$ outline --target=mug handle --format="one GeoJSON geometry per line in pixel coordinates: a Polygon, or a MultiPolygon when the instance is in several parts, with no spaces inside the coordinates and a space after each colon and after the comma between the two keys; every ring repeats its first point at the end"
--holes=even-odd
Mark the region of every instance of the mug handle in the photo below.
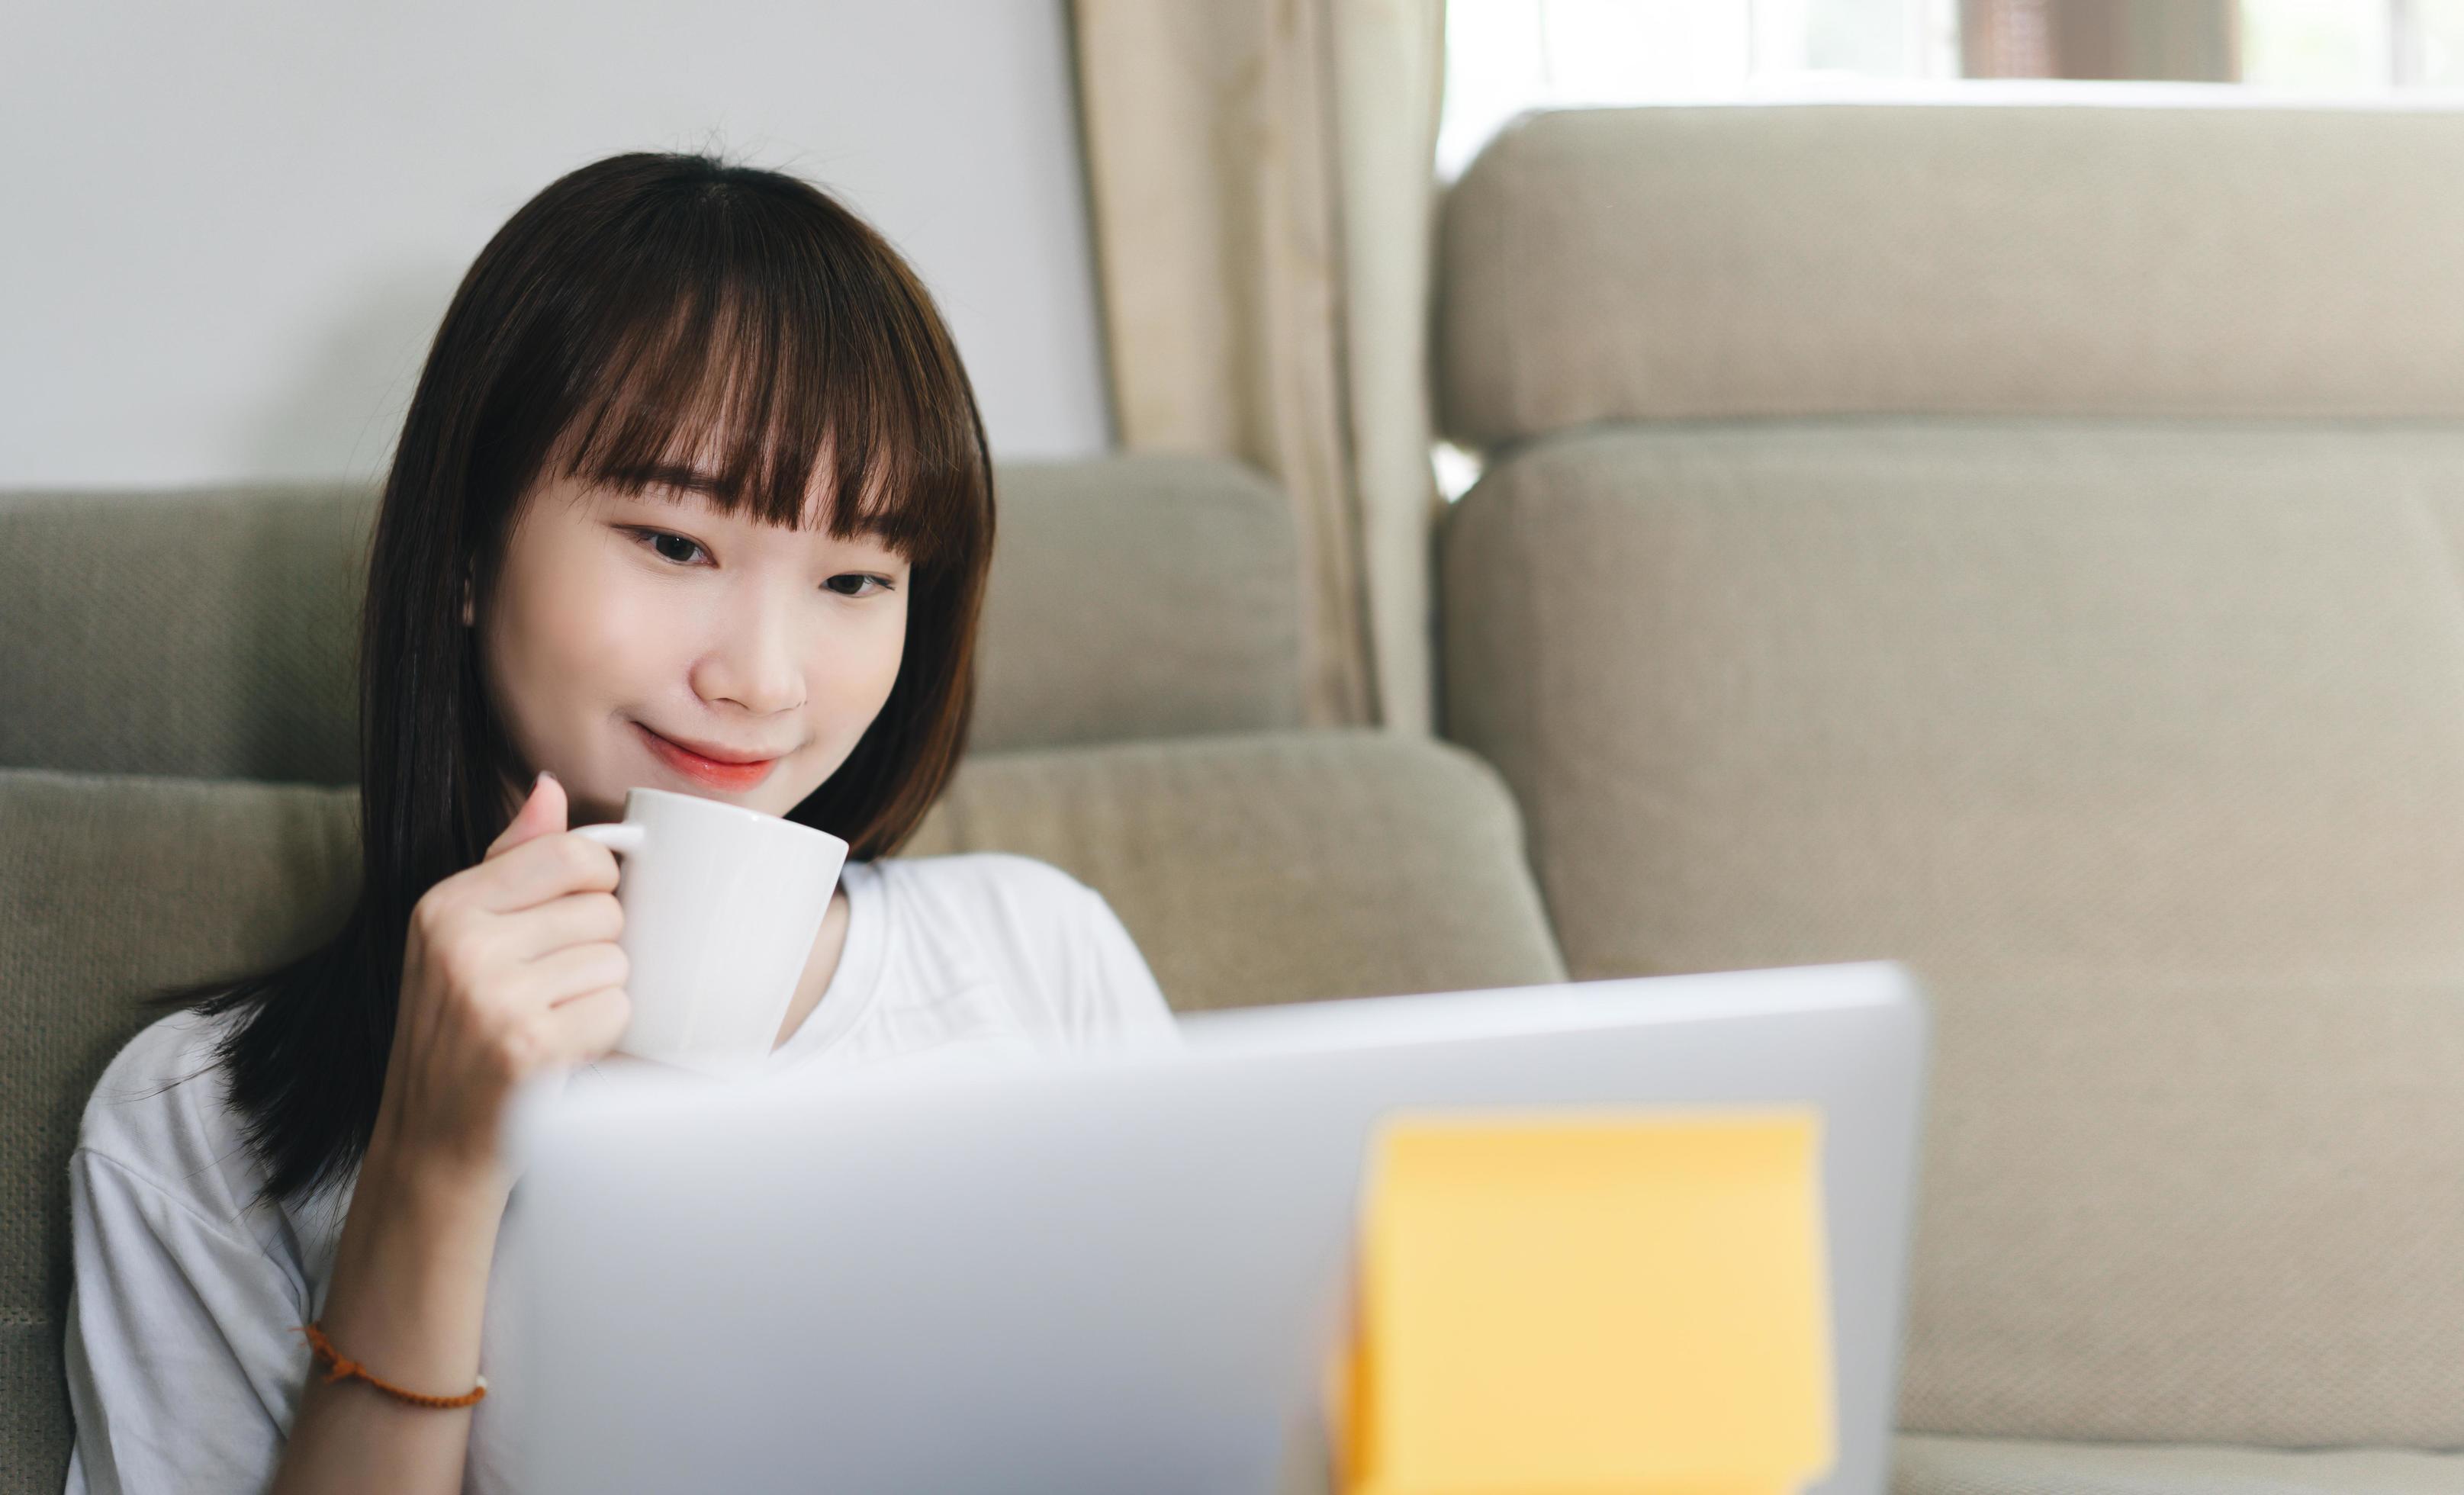
{"type": "Polygon", "coordinates": [[[575,827],[575,832],[606,846],[619,854],[637,853],[645,842],[647,828],[636,823],[621,822],[575,827]]]}

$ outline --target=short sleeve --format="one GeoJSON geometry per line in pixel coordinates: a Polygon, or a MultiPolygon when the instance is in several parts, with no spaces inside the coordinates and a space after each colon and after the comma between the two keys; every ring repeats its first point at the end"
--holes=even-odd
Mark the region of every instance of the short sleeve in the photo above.
{"type": "Polygon", "coordinates": [[[158,1491],[257,1491],[271,1484],[307,1371],[308,1355],[289,1328],[303,1321],[298,1286],[262,1246],[199,1212],[106,1154],[81,1148],[71,1157],[70,1183],[74,1273],[63,1347],[76,1438],[66,1486],[68,1495],[146,1495],[158,1491]]]}
{"type": "Polygon", "coordinates": [[[1177,1045],[1180,1038],[1170,1007],[1139,948],[1101,893],[1081,884],[1085,901],[1072,937],[1073,1000],[1068,1008],[1073,1040],[1090,1046],[1161,1044],[1177,1045]]]}

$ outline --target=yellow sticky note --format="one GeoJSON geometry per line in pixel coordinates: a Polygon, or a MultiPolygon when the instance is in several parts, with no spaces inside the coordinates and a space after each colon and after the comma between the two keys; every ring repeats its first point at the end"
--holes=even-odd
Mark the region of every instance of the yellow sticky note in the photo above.
{"type": "Polygon", "coordinates": [[[1626,1491],[1699,1495],[1785,1495],[1824,1474],[1836,1457],[1833,1366],[1820,1195],[1819,1114],[1809,1109],[1719,1111],[1611,1110],[1414,1113],[1391,1116],[1374,1141],[1365,1176],[1354,1340],[1329,1391],[1336,1488],[1356,1495],[1597,1495],[1626,1491]]]}

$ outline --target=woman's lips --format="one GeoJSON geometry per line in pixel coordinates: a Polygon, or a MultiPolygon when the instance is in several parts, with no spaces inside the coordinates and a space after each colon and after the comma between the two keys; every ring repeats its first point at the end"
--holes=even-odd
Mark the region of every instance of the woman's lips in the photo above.
{"type": "Polygon", "coordinates": [[[768,774],[779,759],[774,758],[746,763],[724,762],[705,757],[664,737],[639,722],[632,722],[655,756],[674,771],[694,781],[719,789],[741,791],[756,787],[768,774]]]}

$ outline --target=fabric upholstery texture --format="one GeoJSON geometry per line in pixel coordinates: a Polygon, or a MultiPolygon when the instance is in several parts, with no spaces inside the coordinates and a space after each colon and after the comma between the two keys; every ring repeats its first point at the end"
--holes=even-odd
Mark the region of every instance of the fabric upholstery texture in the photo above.
{"type": "Polygon", "coordinates": [[[1440,429],[1462,444],[1485,447],[1597,421],[1843,412],[2464,417],[2464,366],[2454,349],[2464,319],[2464,195],[2432,187],[2464,176],[2464,114],[2445,107],[2277,107],[2210,102],[2199,107],[1854,103],[1560,110],[1529,115],[1501,132],[1458,181],[1442,207],[1435,333],[1440,429]]]}
{"type": "Polygon", "coordinates": [[[999,537],[979,637],[983,653],[972,747],[984,751],[1298,727],[1303,722],[1302,564],[1292,514],[1281,490],[1252,469],[1226,460],[1136,453],[1089,461],[1002,464],[998,473],[999,537]]]}
{"type": "MultiPolygon", "coordinates": [[[[1564,972],[1520,851],[1519,819],[1496,774],[1462,749],[1361,731],[1265,734],[971,758],[904,856],[998,848],[1048,859],[1104,892],[1137,942],[1178,1009],[1551,981],[1564,972]]],[[[84,1100],[110,1056],[154,1015],[135,999],[151,990],[269,965],[338,925],[359,878],[355,793],[346,788],[0,770],[0,1028],[12,1036],[10,1084],[0,1089],[0,1185],[8,1201],[0,1259],[0,1489],[57,1488],[69,1447],[58,1316],[67,1292],[66,1162],[84,1100]]]]}
{"type": "Polygon", "coordinates": [[[373,495],[363,489],[309,484],[239,489],[85,494],[0,494],[0,596],[8,599],[10,627],[0,630],[0,766],[333,783],[357,781],[355,649],[373,495]]]}
{"type": "Polygon", "coordinates": [[[2120,1441],[2464,1447],[2464,1407],[2455,1393],[2464,1302],[2454,1264],[2464,1208],[2464,977],[2443,981],[2073,978],[1930,982],[1936,1035],[1897,1425],[1908,1430],[2120,1441]]]}
{"type": "Polygon", "coordinates": [[[1045,858],[1103,891],[1137,941],[1176,1009],[1186,1011],[1320,999],[1531,984],[1564,979],[1564,967],[1523,854],[1520,814],[1493,769],[1459,747],[1365,729],[1328,729],[982,756],[966,762],[903,854],[996,847],[1045,858]]]}
{"type": "MultiPolygon", "coordinates": [[[[0,765],[329,783],[356,782],[355,637],[375,495],[365,488],[259,486],[187,492],[0,494],[0,586],[13,625],[0,634],[0,765]]],[[[1301,722],[1300,570],[1290,511],[1275,486],[1238,463],[1144,454],[1086,462],[1001,464],[996,473],[997,543],[986,605],[974,745],[983,749],[1289,727],[1301,722]]]]}
{"type": "Polygon", "coordinates": [[[1526,810],[1538,875],[1576,976],[1705,969],[1741,958],[1919,957],[1936,972],[2139,971],[2201,977],[2464,974],[2464,595],[2455,567],[2464,503],[2464,427],[2358,430],[2017,423],[1842,422],[1780,429],[1605,429],[1541,443],[1491,473],[1459,503],[1443,545],[1449,735],[1499,765],[1526,810]]]}
{"type": "Polygon", "coordinates": [[[2464,427],[1846,420],[1569,433],[1523,448],[1462,500],[1443,541],[1448,733],[1497,764],[1516,793],[1559,941],[1576,979],[1871,957],[1906,958],[1932,989],[1939,1029],[1902,1416],[1910,1430],[2023,1437],[2302,1443],[2464,1444],[2453,1368],[2464,1362],[2464,1302],[2447,1260],[2464,1217],[2464,598],[2455,564],[2464,503],[2464,427]]]}
{"type": "Polygon", "coordinates": [[[2464,1454],[2385,1448],[2290,1450],[2193,1445],[2126,1445],[2013,1441],[1904,1435],[1895,1441],[1893,1495],[2450,1495],[2464,1488],[2464,1454]]]}

